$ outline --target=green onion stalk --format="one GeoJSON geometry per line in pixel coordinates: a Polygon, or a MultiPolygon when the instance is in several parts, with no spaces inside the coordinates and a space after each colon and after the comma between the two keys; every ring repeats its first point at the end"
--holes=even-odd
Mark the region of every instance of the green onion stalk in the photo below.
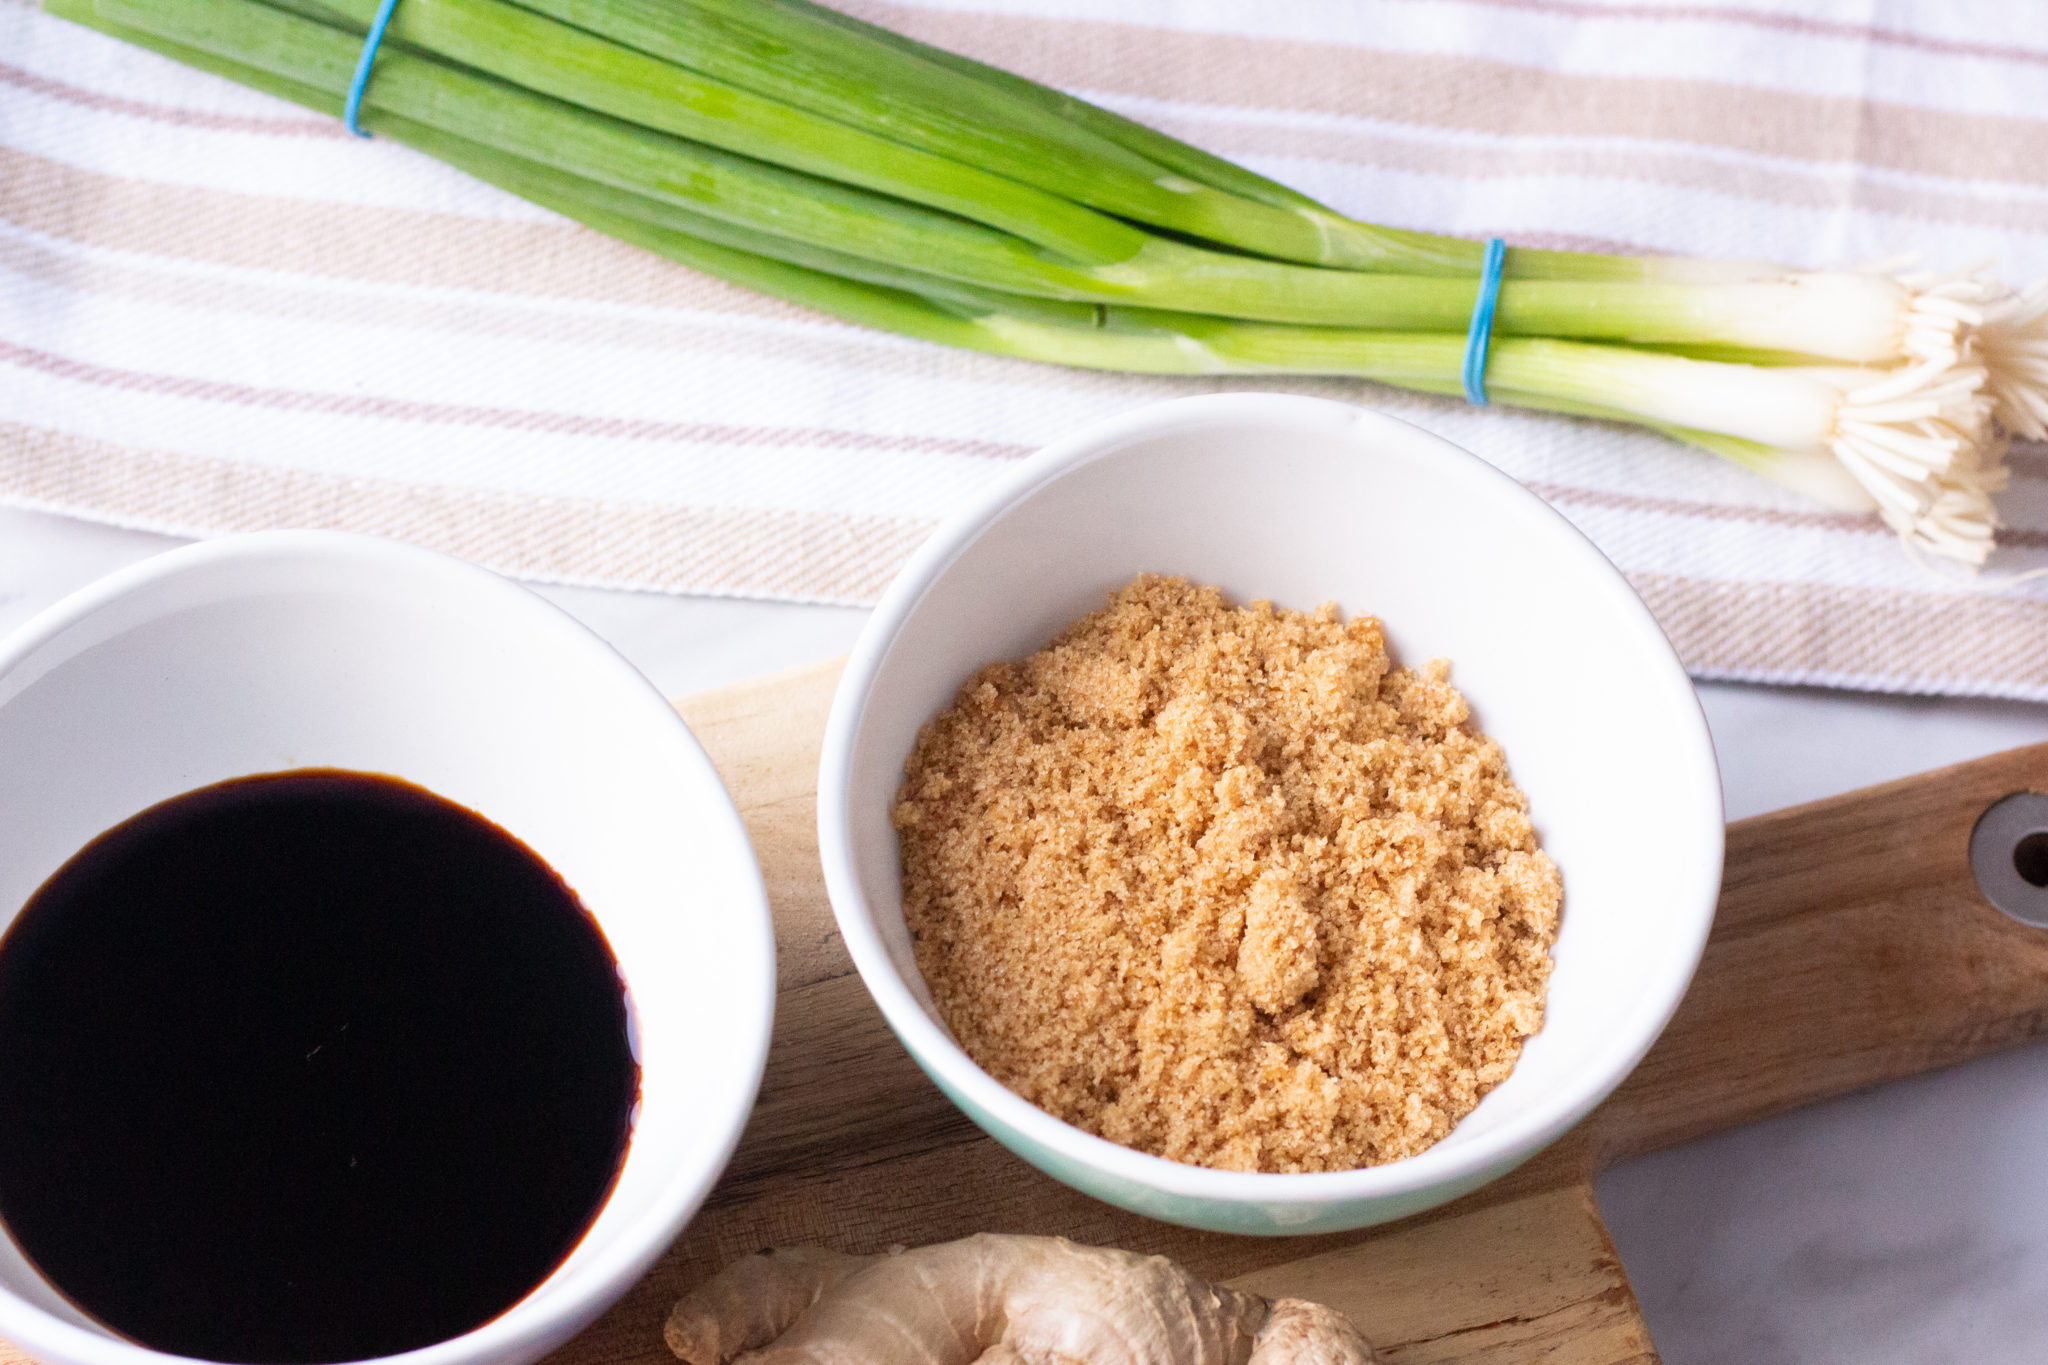
{"type": "MultiPolygon", "coordinates": [[[[1071,366],[1165,374],[1306,374],[1358,377],[1431,393],[1456,394],[1484,247],[1475,241],[1359,222],[1227,161],[1062,93],[800,0],[401,0],[379,50],[358,123],[580,222],[700,271],[857,323],[983,352],[1071,366]]],[[[2004,432],[2048,434],[2048,287],[2019,295],[1979,271],[1937,273],[1901,266],[1807,273],[1761,262],[1508,249],[1485,382],[1497,402],[1652,426],[1842,509],[1875,510],[1915,548],[1979,566],[1993,549],[2004,432]]],[[[339,115],[378,0],[44,0],[48,11],[316,110],[339,115]]]]}

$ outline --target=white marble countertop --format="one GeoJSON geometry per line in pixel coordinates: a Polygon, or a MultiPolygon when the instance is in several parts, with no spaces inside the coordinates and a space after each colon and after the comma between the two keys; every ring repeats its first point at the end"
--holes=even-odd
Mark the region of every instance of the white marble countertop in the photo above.
{"type": "MultiPolygon", "coordinates": [[[[2037,1046],[1821,1106],[1626,1164],[1602,1179],[1601,1203],[1667,1365],[1728,1361],[1923,1365],[2048,1359],[2048,1169],[2037,1157],[2048,1122],[2048,1049],[2037,1046]]],[[[1874,697],[1832,692],[1709,685],[1701,689],[1720,758],[1730,819],[2048,738],[2048,709],[2021,704],[1874,697]]],[[[855,610],[549,588],[544,593],[608,638],[671,696],[845,651],[865,618],[855,610]]],[[[164,538],[0,509],[0,632],[101,574],[175,543],[164,538]]]]}

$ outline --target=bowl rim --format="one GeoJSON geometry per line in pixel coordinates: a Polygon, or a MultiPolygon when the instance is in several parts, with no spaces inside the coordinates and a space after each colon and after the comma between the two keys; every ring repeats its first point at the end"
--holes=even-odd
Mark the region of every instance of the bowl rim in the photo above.
{"type": "Polygon", "coordinates": [[[1704,949],[1720,887],[1726,830],[1718,767],[1698,695],[1660,626],[1619,570],[1564,516],[1507,474],[1454,443],[1386,413],[1334,400],[1283,394],[1205,394],[1151,404],[1095,422],[1041,449],[1001,478],[931,536],[889,585],[849,657],[829,712],[817,786],[818,839],[827,890],[842,937],[867,988],[903,1045],[977,1122],[983,1121],[1122,1184],[1211,1205],[1260,1206],[1277,1210],[1384,1200],[1442,1189],[1447,1197],[1499,1175],[1549,1145],[1608,1097],[1655,1043],[1681,1002],[1704,949]],[[903,627],[947,568],[1018,503],[1066,474],[1147,439],[1184,429],[1248,424],[1327,427],[1341,420],[1379,440],[1429,450],[1451,476],[1520,506],[1607,585],[1614,610],[1649,647],[1654,667],[1691,702],[1680,709],[1701,797],[1712,816],[1701,849],[1710,864],[1692,885],[1664,898],[1675,928],[1676,952],[1617,1035],[1629,1043],[1599,1055],[1582,1083],[1453,1148],[1439,1143],[1411,1157],[1348,1171],[1308,1173],[1231,1172],[1190,1165],[1124,1147],[1058,1119],[998,1083],[924,1012],[890,959],[856,875],[850,836],[852,761],[873,687],[903,627]]]}
{"type": "MultiPolygon", "coordinates": [[[[236,534],[180,546],[121,568],[78,588],[0,636],[0,682],[43,646],[102,610],[167,579],[220,566],[318,560],[378,568],[416,579],[431,591],[496,601],[524,618],[521,627],[553,634],[563,649],[580,649],[621,684],[626,695],[643,694],[649,718],[681,744],[681,757],[719,796],[707,806],[719,842],[737,841],[740,880],[759,943],[753,979],[749,1002],[734,1007],[722,1045],[739,1051],[743,1082],[711,1163],[678,1171],[631,1215],[570,1281],[535,1301],[554,1275],[495,1317],[463,1334],[401,1353],[371,1358],[380,1365],[451,1365],[520,1357],[579,1330],[632,1287],[680,1233],[728,1165],[752,1111],[765,1069],[776,999],[775,943],[766,888],[752,844],[730,793],[699,741],[659,689],[614,647],[559,606],[497,573],[444,553],[365,534],[319,530],[285,530],[236,534]]],[[[40,1358],[114,1365],[154,1365],[201,1360],[147,1347],[103,1326],[95,1330],[64,1319],[0,1283],[0,1333],[40,1358]]]]}

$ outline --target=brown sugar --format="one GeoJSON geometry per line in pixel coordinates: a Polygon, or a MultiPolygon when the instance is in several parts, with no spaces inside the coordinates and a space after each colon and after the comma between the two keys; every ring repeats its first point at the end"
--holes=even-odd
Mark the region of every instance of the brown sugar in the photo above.
{"type": "Polygon", "coordinates": [[[1497,744],[1476,732],[1441,660],[1419,671],[1392,667],[1376,619],[1228,605],[1217,590],[1150,575],[1136,580],[1029,659],[985,667],[919,735],[894,814],[905,870],[905,912],[920,968],[943,1019],[973,1059],[1007,1087],[1062,1119],[1121,1144],[1183,1162],[1227,1169],[1285,1172],[1351,1169],[1415,1154],[1439,1140],[1512,1070],[1525,1039],[1540,1027],[1562,891],[1497,744]]]}

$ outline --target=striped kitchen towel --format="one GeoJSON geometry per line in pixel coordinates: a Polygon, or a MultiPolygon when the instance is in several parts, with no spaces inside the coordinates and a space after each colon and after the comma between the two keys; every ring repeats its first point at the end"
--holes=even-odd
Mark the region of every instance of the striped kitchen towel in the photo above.
{"type": "MultiPolygon", "coordinates": [[[[1163,396],[1260,386],[1378,405],[1477,451],[1560,507],[1631,575],[1698,676],[2048,700],[2048,581],[2018,576],[2048,563],[2048,449],[2021,447],[2001,503],[2005,547],[1976,584],[1916,567],[1875,520],[1821,510],[1709,456],[1629,429],[1418,398],[1360,383],[1173,380],[1070,371],[962,353],[853,328],[717,283],[588,232],[389,143],[0,0],[0,501],[186,535],[278,526],[333,526],[402,537],[538,580],[807,601],[868,603],[933,525],[1019,456],[1089,420],[1163,396]]],[[[1811,266],[1920,252],[1931,266],[1993,261],[2016,282],[2048,271],[2048,6],[1993,0],[1355,0],[851,0],[862,17],[1078,91],[1374,220],[1543,245],[1769,257],[1811,266]]]]}

